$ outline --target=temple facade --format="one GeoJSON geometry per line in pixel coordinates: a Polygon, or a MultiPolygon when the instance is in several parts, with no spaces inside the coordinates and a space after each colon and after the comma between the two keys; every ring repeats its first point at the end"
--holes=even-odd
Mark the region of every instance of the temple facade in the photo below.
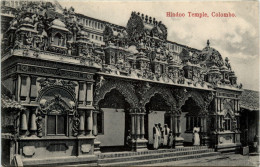
{"type": "Polygon", "coordinates": [[[214,148],[219,151],[235,150],[241,148],[240,137],[240,96],[242,92],[242,85],[237,83],[237,79],[228,59],[223,57],[218,51],[210,46],[210,41],[207,41],[205,48],[201,50],[182,45],[167,39],[167,28],[162,22],[144,14],[135,12],[129,13],[129,20],[125,27],[120,26],[76,13],[73,8],[62,9],[51,2],[35,2],[21,3],[19,8],[10,8],[3,6],[2,15],[4,28],[1,33],[3,38],[1,50],[2,72],[2,139],[5,164],[24,165],[31,165],[63,162],[72,163],[95,163],[102,150],[117,147],[128,150],[137,151],[150,149],[153,142],[153,127],[155,123],[167,124],[174,136],[173,146],[177,148],[192,145],[192,136],[194,127],[200,127],[200,144],[206,146],[214,148]],[[12,17],[5,15],[11,11],[12,17]]]}

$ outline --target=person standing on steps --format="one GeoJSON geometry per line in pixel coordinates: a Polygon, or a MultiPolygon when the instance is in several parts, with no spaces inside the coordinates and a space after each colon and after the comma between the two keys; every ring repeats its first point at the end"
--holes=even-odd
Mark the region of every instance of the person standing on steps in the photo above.
{"type": "Polygon", "coordinates": [[[160,122],[159,124],[158,122],[159,133],[160,131],[159,142],[159,146],[160,148],[163,144],[163,129],[160,122]]]}
{"type": "Polygon", "coordinates": [[[163,134],[163,146],[166,147],[167,147],[168,143],[168,138],[170,131],[170,129],[169,129],[167,124],[164,125],[163,134]]]}
{"type": "Polygon", "coordinates": [[[156,123],[153,128],[153,147],[156,151],[158,149],[159,145],[159,138],[160,134],[158,125],[156,123]]]}
{"type": "Polygon", "coordinates": [[[193,132],[193,145],[195,146],[199,146],[200,144],[200,138],[199,134],[200,128],[198,127],[194,127],[193,132]]]}

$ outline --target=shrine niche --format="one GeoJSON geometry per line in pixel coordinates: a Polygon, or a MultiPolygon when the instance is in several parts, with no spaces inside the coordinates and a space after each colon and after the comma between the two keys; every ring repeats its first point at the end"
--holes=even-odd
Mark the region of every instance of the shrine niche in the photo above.
{"type": "Polygon", "coordinates": [[[39,96],[38,100],[40,104],[39,112],[37,113],[37,117],[36,119],[38,136],[40,137],[50,135],[63,135],[67,136],[72,135],[72,133],[76,134],[78,129],[75,126],[76,122],[75,121],[76,117],[78,117],[78,113],[76,109],[76,106],[75,97],[71,95],[71,92],[65,88],[61,86],[51,86],[44,90],[40,96],[39,96]],[[70,122],[74,122],[72,126],[70,126],[70,122]]]}

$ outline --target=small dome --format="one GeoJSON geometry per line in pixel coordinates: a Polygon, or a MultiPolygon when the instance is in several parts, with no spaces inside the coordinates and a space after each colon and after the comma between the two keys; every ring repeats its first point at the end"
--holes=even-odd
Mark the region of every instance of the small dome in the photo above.
{"type": "Polygon", "coordinates": [[[61,20],[57,19],[53,20],[51,24],[56,26],[65,28],[66,26],[61,20]]]}
{"type": "Polygon", "coordinates": [[[224,65],[219,69],[222,71],[229,71],[229,69],[224,65]]]}

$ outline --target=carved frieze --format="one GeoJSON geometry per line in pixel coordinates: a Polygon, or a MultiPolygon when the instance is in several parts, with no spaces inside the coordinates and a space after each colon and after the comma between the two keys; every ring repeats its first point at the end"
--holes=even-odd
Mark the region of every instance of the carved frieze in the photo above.
{"type": "Polygon", "coordinates": [[[94,105],[96,105],[97,106],[100,100],[104,99],[105,95],[113,89],[115,89],[119,91],[125,98],[127,102],[132,106],[130,107],[137,107],[138,105],[138,99],[135,93],[134,88],[134,87],[130,82],[118,80],[109,79],[105,79],[105,83],[101,83],[101,88],[99,85],[100,83],[98,83],[96,89],[95,87],[94,105]]]}

